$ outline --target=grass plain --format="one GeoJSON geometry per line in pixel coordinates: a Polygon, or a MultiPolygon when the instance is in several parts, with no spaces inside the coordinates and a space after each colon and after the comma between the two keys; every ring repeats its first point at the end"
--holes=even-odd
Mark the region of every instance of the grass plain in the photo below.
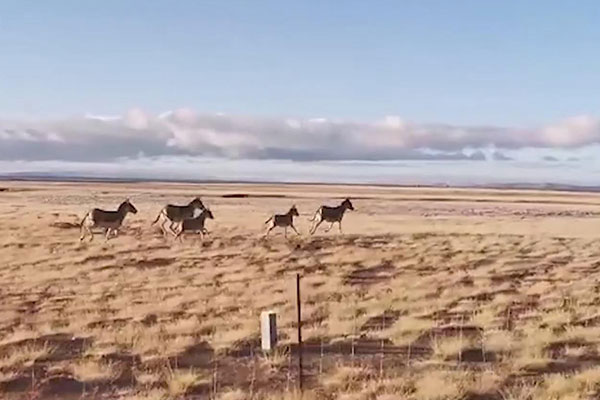
{"type": "Polygon", "coordinates": [[[600,397],[600,218],[600,194],[558,192],[309,185],[292,185],[2,182],[0,189],[0,397],[8,399],[177,399],[181,398],[250,399],[343,399],[351,400],[429,399],[500,399],[504,400],[591,399],[600,397]],[[208,222],[209,238],[189,235],[181,242],[163,236],[151,223],[165,203],[185,203],[199,195],[216,216],[208,222]],[[119,236],[108,241],[98,234],[93,242],[79,242],[79,221],[91,207],[114,209],[127,197],[140,211],[127,217],[119,236]],[[357,209],[344,215],[342,235],[336,229],[308,236],[309,218],[321,204],[335,205],[348,195],[357,209]],[[305,394],[296,392],[298,373],[296,366],[295,274],[302,274],[303,335],[305,340],[305,394]],[[277,311],[280,347],[270,355],[259,352],[259,312],[271,309],[277,311]],[[274,213],[284,213],[294,203],[302,214],[296,221],[301,237],[290,231],[286,240],[279,230],[265,240],[264,221],[274,213]]]}

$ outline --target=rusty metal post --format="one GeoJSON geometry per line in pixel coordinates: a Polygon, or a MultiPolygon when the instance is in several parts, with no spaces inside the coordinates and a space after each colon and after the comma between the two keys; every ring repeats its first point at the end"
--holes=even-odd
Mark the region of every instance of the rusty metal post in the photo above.
{"type": "Polygon", "coordinates": [[[299,272],[296,276],[296,292],[297,314],[297,325],[298,347],[298,362],[299,384],[299,389],[302,393],[303,387],[303,356],[302,333],[301,306],[300,289],[300,276],[299,272]]]}

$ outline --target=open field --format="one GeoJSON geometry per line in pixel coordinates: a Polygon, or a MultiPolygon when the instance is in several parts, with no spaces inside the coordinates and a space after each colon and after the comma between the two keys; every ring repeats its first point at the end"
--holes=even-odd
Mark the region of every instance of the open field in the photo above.
{"type": "Polygon", "coordinates": [[[600,194],[554,192],[283,185],[79,184],[0,182],[0,399],[175,399],[179,398],[256,399],[297,399],[295,273],[302,274],[303,334],[305,341],[305,399],[574,399],[596,399],[600,392],[600,194]],[[164,238],[151,222],[166,202],[184,204],[199,194],[216,216],[206,224],[211,234],[206,240],[190,235],[182,242],[164,238]],[[118,237],[107,241],[99,234],[93,242],[79,242],[78,222],[92,206],[113,209],[128,196],[139,214],[128,216],[118,237]],[[345,215],[342,236],[336,231],[308,236],[309,218],[321,204],[335,205],[350,195],[356,210],[345,215]],[[274,212],[283,213],[295,202],[301,215],[296,224],[302,234],[284,239],[281,231],[264,240],[264,221],[274,212]],[[270,308],[277,311],[281,350],[266,356],[259,351],[259,313],[270,308]]]}

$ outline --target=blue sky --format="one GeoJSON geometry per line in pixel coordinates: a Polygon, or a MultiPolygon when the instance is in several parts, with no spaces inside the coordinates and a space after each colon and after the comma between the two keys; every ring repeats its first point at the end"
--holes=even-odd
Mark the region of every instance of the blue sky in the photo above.
{"type": "Polygon", "coordinates": [[[116,113],[137,105],[158,112],[180,106],[209,111],[368,119],[396,113],[421,122],[516,125],[540,123],[600,109],[600,51],[600,7],[596,1],[343,1],[211,1],[60,1],[0,1],[0,48],[3,54],[0,66],[0,115],[25,114],[59,115],[89,112],[116,113]]]}
{"type": "MultiPolygon", "coordinates": [[[[125,128],[153,138],[129,156],[172,156],[175,148],[186,155],[232,158],[281,157],[305,161],[319,158],[394,158],[385,148],[401,153],[399,158],[414,158],[413,151],[427,149],[469,155],[483,147],[489,159],[494,150],[518,159],[523,153],[529,161],[564,151],[597,144],[600,133],[597,117],[600,106],[600,6],[597,1],[341,1],[162,1],[150,0],[60,1],[0,1],[0,122],[5,128],[0,137],[13,156],[17,148],[29,157],[39,149],[28,144],[52,137],[64,147],[92,131],[116,129],[121,133],[106,133],[119,138],[125,128]],[[285,121],[303,131],[329,135],[322,148],[298,148],[290,156],[268,137],[279,135],[281,127],[270,120],[285,121]],[[196,117],[185,116],[185,133],[166,133],[164,123],[157,129],[156,119],[172,110],[193,110],[196,117]],[[345,143],[348,134],[355,140],[348,148],[330,157],[325,154],[335,137],[345,143]],[[379,147],[363,153],[357,135],[374,136],[382,140],[379,147]],[[383,121],[392,121],[393,128],[403,132],[371,133],[383,121]],[[420,140],[424,131],[434,129],[438,134],[432,144],[420,140]],[[206,115],[231,115],[234,121],[206,121],[206,115]],[[318,129],[309,124],[317,118],[327,120],[330,125],[318,129]],[[188,151],[208,144],[224,151],[188,151]],[[472,127],[489,128],[478,140],[472,127]],[[456,136],[449,145],[442,135],[456,136]],[[69,131],[68,126],[78,126],[78,134],[69,131]],[[112,124],[117,117],[126,122],[121,125],[112,124]],[[256,133],[257,125],[271,131],[256,133]],[[159,150],[160,139],[167,151],[159,150]]],[[[62,148],[54,154],[58,159],[69,152],[62,148]]],[[[319,141],[322,136],[312,136],[304,140],[319,141]]],[[[292,134],[286,140],[302,141],[292,134]]],[[[128,142],[133,151],[138,142],[128,142]]]]}

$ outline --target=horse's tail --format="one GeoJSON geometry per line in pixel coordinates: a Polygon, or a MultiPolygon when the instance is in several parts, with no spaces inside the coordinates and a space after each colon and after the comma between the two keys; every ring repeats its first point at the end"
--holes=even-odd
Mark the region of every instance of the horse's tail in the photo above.
{"type": "Polygon", "coordinates": [[[90,211],[88,211],[84,216],[79,225],[81,229],[83,226],[83,224],[87,218],[90,213],[90,211]]]}
{"type": "Polygon", "coordinates": [[[317,218],[317,216],[321,213],[322,207],[319,207],[316,211],[311,220],[310,218],[309,221],[314,222],[317,218]]]}
{"type": "Polygon", "coordinates": [[[161,210],[154,221],[153,221],[151,225],[153,225],[157,223],[160,218],[160,217],[163,213],[164,209],[162,210],[161,210]]]}

